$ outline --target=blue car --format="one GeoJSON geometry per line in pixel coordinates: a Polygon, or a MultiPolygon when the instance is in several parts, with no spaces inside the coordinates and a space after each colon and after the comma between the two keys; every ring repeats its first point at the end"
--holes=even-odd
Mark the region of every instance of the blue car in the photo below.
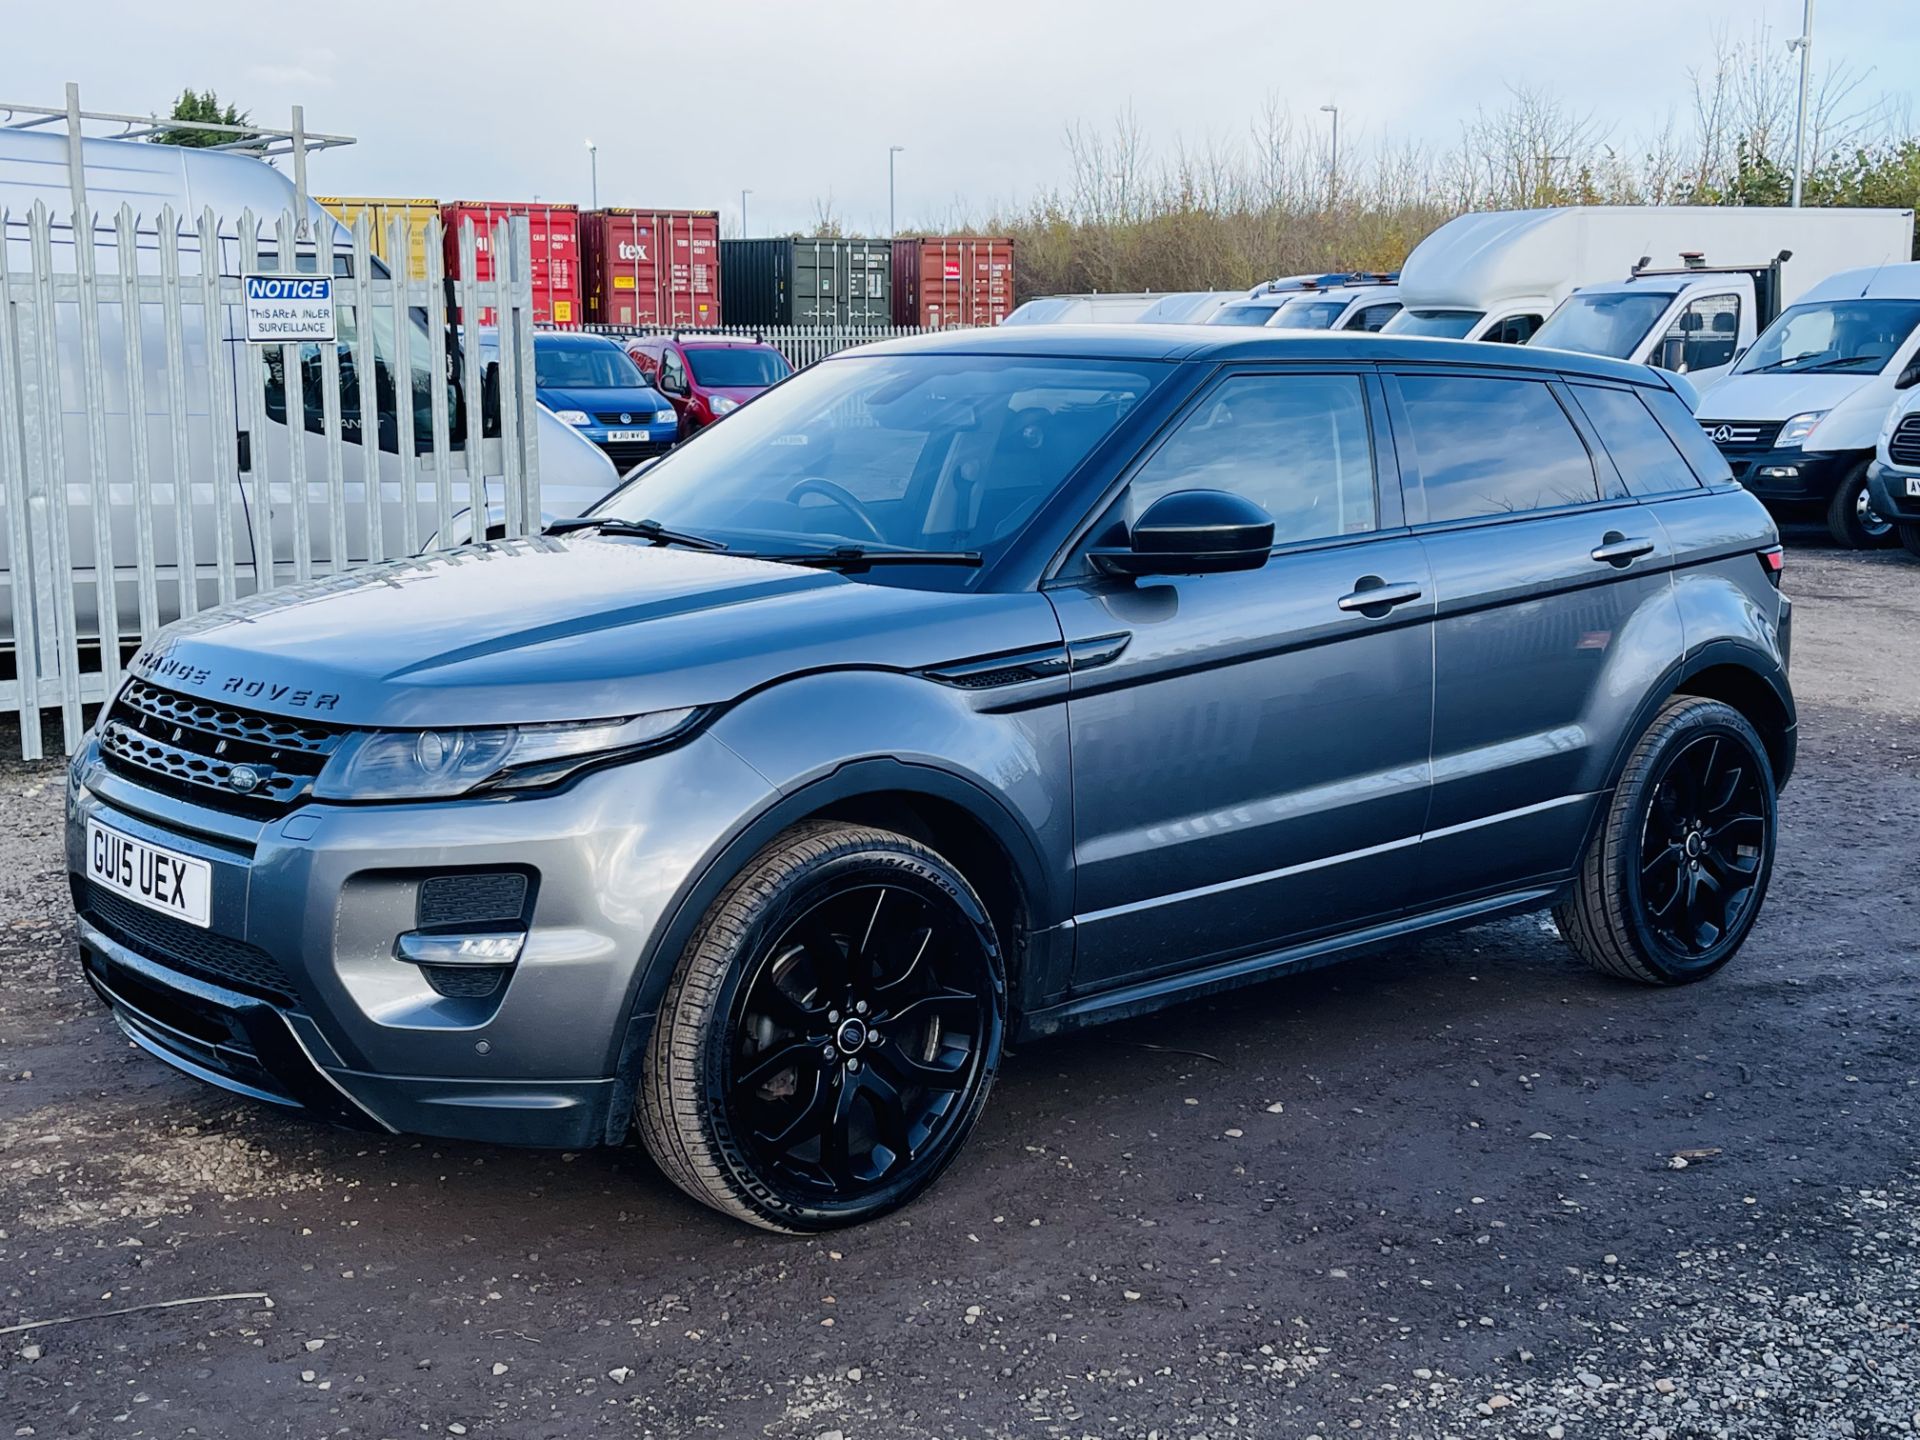
{"type": "Polygon", "coordinates": [[[667,452],[679,438],[679,422],[672,403],[648,384],[640,370],[614,340],[597,334],[552,333],[536,335],[534,344],[537,398],[562,420],[573,425],[606,452],[623,475],[640,462],[667,452]]]}

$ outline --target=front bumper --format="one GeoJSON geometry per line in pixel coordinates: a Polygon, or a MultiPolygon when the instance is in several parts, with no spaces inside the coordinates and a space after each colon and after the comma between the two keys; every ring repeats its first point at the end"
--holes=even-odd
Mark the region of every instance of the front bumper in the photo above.
{"type": "Polygon", "coordinates": [[[1868,470],[1868,483],[1873,509],[1882,517],[1904,523],[1920,524],[1920,472],[1892,469],[1876,461],[1868,470]]]}
{"type": "Polygon", "coordinates": [[[1724,448],[1722,452],[1737,480],[1759,499],[1779,503],[1826,504],[1857,456],[1844,452],[1807,452],[1796,446],[1781,449],[1755,450],[1724,448]]]}
{"type": "Polygon", "coordinates": [[[771,793],[766,782],[718,742],[702,735],[671,752],[587,774],[553,793],[419,805],[302,807],[270,821],[247,820],[144,789],[84,754],[68,787],[67,848],[84,973],[134,1042],[179,1068],[225,1088],[342,1123],[453,1138],[577,1148],[624,1130],[612,1111],[623,1092],[616,1073],[643,961],[686,880],[771,793]],[[421,886],[432,876],[511,872],[530,877],[523,952],[493,994],[451,997],[436,990],[420,967],[397,957],[397,937],[418,927],[421,886]],[[212,868],[211,924],[205,931],[120,900],[83,878],[87,819],[207,861],[212,868]]]}

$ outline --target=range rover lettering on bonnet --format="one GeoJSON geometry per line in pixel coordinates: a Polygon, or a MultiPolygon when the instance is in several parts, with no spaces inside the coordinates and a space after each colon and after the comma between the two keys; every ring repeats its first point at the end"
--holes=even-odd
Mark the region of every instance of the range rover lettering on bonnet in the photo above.
{"type": "MultiPolygon", "coordinates": [[[[234,699],[263,701],[270,704],[318,712],[336,709],[342,697],[336,692],[317,691],[311,688],[250,678],[243,675],[227,675],[218,681],[218,693],[234,699]]],[[[209,667],[174,657],[161,650],[150,649],[139,653],[133,666],[151,679],[168,681],[177,686],[205,690],[215,682],[209,667]]]]}

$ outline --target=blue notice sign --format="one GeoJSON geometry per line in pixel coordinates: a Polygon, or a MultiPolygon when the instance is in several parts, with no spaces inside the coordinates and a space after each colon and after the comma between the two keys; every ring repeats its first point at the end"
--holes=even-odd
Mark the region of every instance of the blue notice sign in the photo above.
{"type": "Polygon", "coordinates": [[[294,274],[244,275],[246,340],[257,343],[299,343],[336,340],[332,277],[294,274]]]}

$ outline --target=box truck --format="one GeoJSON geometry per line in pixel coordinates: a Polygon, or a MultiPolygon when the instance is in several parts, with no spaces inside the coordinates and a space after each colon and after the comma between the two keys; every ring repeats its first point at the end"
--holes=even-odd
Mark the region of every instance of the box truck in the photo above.
{"type": "Polygon", "coordinates": [[[1763,329],[1818,282],[1842,270],[1906,262],[1912,254],[1913,212],[1899,209],[1728,208],[1694,228],[1713,237],[1714,248],[1693,248],[1676,255],[1641,255],[1625,279],[1581,287],[1560,304],[1529,343],[1646,363],[1687,377],[1702,391],[1724,375],[1763,329]]]}
{"type": "Polygon", "coordinates": [[[1811,263],[1794,272],[1800,289],[1845,264],[1905,260],[1911,255],[1911,212],[1823,211],[1760,207],[1664,206],[1595,206],[1488,212],[1460,216],[1437,229],[1412,250],[1401,272],[1400,297],[1405,308],[1384,327],[1388,333],[1526,344],[1560,303],[1580,287],[1619,281],[1641,263],[1678,266],[1684,253],[1699,253],[1711,263],[1750,266],[1767,263],[1783,250],[1807,253],[1811,263]],[[1874,254],[1828,264],[1826,259],[1865,246],[1874,254]],[[1908,249],[1879,256],[1878,250],[1897,245],[1903,224],[1908,249]]]}

